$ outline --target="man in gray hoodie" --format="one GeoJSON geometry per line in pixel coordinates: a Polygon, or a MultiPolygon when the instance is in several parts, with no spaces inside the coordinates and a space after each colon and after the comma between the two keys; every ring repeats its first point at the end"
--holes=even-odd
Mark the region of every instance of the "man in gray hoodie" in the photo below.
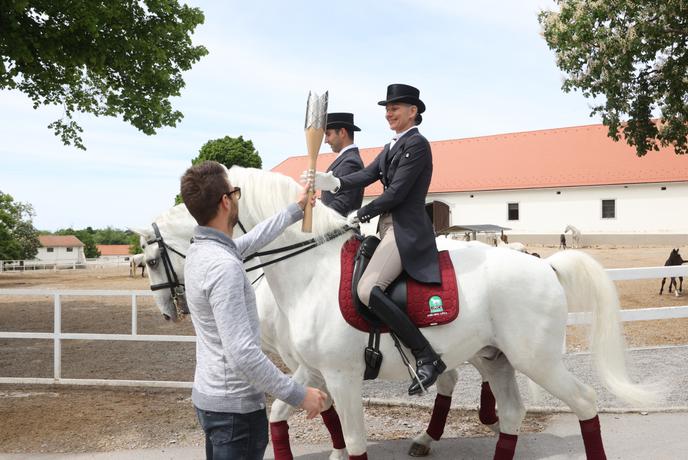
{"type": "Polygon", "coordinates": [[[189,211],[199,224],[194,233],[193,242],[188,252],[184,270],[187,301],[196,334],[196,367],[191,397],[206,437],[206,456],[208,460],[240,459],[244,460],[262,459],[268,443],[268,425],[265,393],[307,411],[309,419],[323,410],[327,395],[318,389],[304,387],[281,372],[260,349],[260,330],[254,291],[246,276],[242,258],[269,243],[289,226],[302,218],[307,196],[304,189],[299,200],[236,239],[232,238],[233,229],[238,220],[238,202],[242,191],[230,184],[224,167],[217,162],[207,161],[187,169],[181,180],[181,195],[189,211]]]}

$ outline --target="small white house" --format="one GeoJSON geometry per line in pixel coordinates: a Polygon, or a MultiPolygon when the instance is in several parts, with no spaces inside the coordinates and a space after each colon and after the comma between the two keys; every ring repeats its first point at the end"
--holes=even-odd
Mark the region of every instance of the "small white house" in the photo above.
{"type": "Polygon", "coordinates": [[[132,256],[130,253],[130,246],[126,244],[117,244],[115,245],[96,245],[100,255],[97,260],[104,263],[111,264],[128,264],[132,256]]]}
{"type": "Polygon", "coordinates": [[[45,264],[68,265],[81,264],[85,262],[84,250],[83,249],[84,245],[75,235],[39,235],[40,246],[36,258],[40,262],[45,264]]]}

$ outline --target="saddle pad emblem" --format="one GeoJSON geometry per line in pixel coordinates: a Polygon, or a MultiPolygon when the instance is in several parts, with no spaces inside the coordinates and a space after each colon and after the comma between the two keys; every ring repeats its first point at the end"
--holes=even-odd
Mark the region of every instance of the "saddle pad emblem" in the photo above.
{"type": "Polygon", "coordinates": [[[431,297],[430,298],[428,302],[430,313],[439,313],[444,311],[442,299],[440,296],[435,295],[431,297]]]}

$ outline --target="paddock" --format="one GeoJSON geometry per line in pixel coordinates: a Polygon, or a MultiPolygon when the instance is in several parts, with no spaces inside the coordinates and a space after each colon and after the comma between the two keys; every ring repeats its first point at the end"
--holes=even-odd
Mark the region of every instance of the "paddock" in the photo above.
{"type": "MultiPolygon", "coordinates": [[[[4,421],[0,436],[0,452],[68,451],[73,452],[179,445],[201,445],[187,389],[114,388],[0,385],[0,418],[4,421]]],[[[63,378],[191,381],[193,376],[193,343],[63,340],[60,372],[63,378]]],[[[147,279],[129,278],[127,266],[93,271],[0,273],[0,288],[50,289],[147,290],[147,279]]],[[[130,334],[132,328],[130,297],[62,297],[62,333],[130,334]]],[[[3,352],[0,356],[1,377],[53,377],[53,340],[0,339],[3,352]]],[[[18,332],[53,332],[53,299],[45,297],[0,296],[2,315],[0,330],[18,332]]],[[[371,439],[395,439],[417,434],[430,416],[426,408],[372,405],[367,408],[366,421],[371,439]]],[[[674,346],[688,344],[688,318],[624,323],[624,330],[630,347],[674,346]]],[[[672,247],[650,247],[586,248],[585,250],[608,268],[662,266],[672,247]]],[[[617,282],[622,308],[629,310],[651,307],[669,307],[688,305],[688,296],[658,295],[660,279],[617,282]]],[[[190,320],[176,325],[162,320],[150,296],[137,297],[137,319],[135,326],[138,334],[193,335],[190,320]]],[[[480,426],[475,415],[467,410],[452,409],[446,436],[488,436],[489,432],[480,426]]],[[[326,434],[320,424],[298,416],[291,425],[295,443],[325,442],[326,434]]],[[[574,353],[583,349],[585,326],[569,326],[567,350],[574,353]]],[[[529,414],[523,432],[538,432],[549,414],[529,414]]],[[[545,258],[557,248],[530,246],[545,258]]],[[[387,388],[384,392],[400,400],[412,400],[403,394],[387,388]]],[[[458,392],[467,390],[459,384],[458,392]]]]}

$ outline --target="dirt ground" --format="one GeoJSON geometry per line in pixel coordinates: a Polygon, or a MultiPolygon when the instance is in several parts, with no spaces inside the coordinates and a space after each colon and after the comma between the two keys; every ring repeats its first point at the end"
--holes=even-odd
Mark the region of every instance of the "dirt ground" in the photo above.
{"type": "MultiPolygon", "coordinates": [[[[189,390],[0,385],[0,452],[79,452],[179,445],[201,445],[202,441],[189,399],[189,390]]],[[[193,376],[194,348],[192,343],[107,342],[64,340],[62,355],[62,377],[191,381],[193,376]]],[[[104,269],[0,273],[0,288],[109,289],[129,290],[148,289],[147,279],[128,277],[128,267],[104,269]]],[[[63,297],[62,302],[63,332],[131,333],[130,297],[118,297],[63,297]]],[[[52,377],[52,340],[0,339],[0,377],[52,377]]],[[[52,298],[38,297],[0,296],[0,331],[52,332],[52,298]]],[[[394,439],[412,436],[424,429],[429,417],[428,411],[414,408],[370,406],[366,408],[366,422],[370,439],[394,439]]],[[[630,322],[624,325],[627,342],[632,347],[681,344],[688,344],[688,319],[630,322]]],[[[584,248],[606,268],[662,266],[672,248],[664,247],[584,248]]],[[[676,306],[688,304],[688,296],[658,295],[660,280],[617,282],[622,308],[676,306]]],[[[190,321],[175,324],[163,321],[151,297],[140,297],[138,301],[138,334],[194,334],[190,321]]],[[[446,436],[486,436],[489,432],[480,425],[474,412],[452,410],[446,436]]],[[[320,421],[308,421],[300,414],[290,421],[290,432],[294,443],[326,442],[327,435],[320,421]]],[[[586,349],[585,327],[570,327],[567,346],[570,351],[586,349]]],[[[529,415],[523,428],[525,432],[539,431],[548,417],[544,415],[529,415]]],[[[557,250],[550,247],[529,247],[545,257],[557,250]]]]}

